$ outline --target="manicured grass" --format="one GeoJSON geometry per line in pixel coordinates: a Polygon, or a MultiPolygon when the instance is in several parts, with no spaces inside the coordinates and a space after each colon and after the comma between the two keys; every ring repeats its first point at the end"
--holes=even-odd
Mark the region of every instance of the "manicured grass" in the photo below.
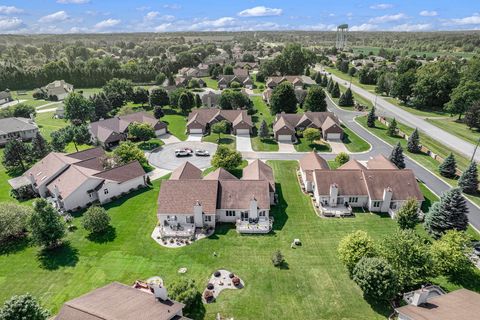
{"type": "Polygon", "coordinates": [[[164,142],[161,140],[157,138],[152,138],[147,141],[137,142],[137,146],[142,150],[146,151],[150,151],[164,145],[164,142]]]}
{"type": "Polygon", "coordinates": [[[312,143],[311,143],[304,138],[303,137],[299,137],[298,139],[298,143],[294,144],[296,151],[301,152],[308,152],[314,150],[318,152],[328,152],[332,151],[330,146],[327,142],[323,141],[319,141],[312,143]]]}
{"type": "MultiPolygon", "coordinates": [[[[243,168],[244,168],[248,165],[248,161],[246,160],[242,160],[241,164],[237,167],[235,169],[227,170],[228,171],[233,175],[240,179],[243,175],[243,168]]],[[[209,167],[202,172],[202,175],[205,176],[210,173],[216,170],[216,168],[214,167],[209,167]]]]}
{"type": "MultiPolygon", "coordinates": [[[[353,96],[355,101],[364,106],[368,106],[366,107],[371,108],[373,107],[373,103],[369,100],[358,94],[352,91],[353,96]]],[[[331,97],[330,93],[329,93],[325,90],[326,93],[330,98],[338,107],[342,109],[351,111],[355,111],[355,110],[354,106],[339,106],[339,98],[335,98],[331,97]]],[[[347,89],[347,88],[344,84],[340,84],[339,86],[341,93],[344,93],[347,89]]]]}
{"type": "Polygon", "coordinates": [[[256,136],[251,138],[252,149],[255,151],[270,151],[274,152],[279,150],[278,142],[275,139],[271,138],[261,139],[260,137],[256,136]]]}
{"type": "Polygon", "coordinates": [[[38,107],[45,104],[52,102],[41,99],[43,100],[38,100],[33,98],[33,94],[36,90],[31,90],[25,91],[19,90],[21,91],[12,91],[12,98],[15,100],[27,100],[21,103],[35,107],[38,107]],[[21,93],[23,94],[19,94],[19,92],[21,93]]]}
{"type": "Polygon", "coordinates": [[[334,75],[344,80],[344,81],[339,83],[339,85],[341,85],[345,86],[345,82],[350,83],[350,79],[352,82],[352,84],[356,85],[366,90],[371,92],[375,92],[375,85],[371,85],[361,84],[356,76],[351,77],[347,74],[343,73],[337,69],[335,68],[328,67],[324,67],[325,71],[329,72],[334,75]]]}
{"type": "MultiPolygon", "coordinates": [[[[391,137],[386,134],[387,127],[377,121],[376,122],[375,128],[369,128],[366,124],[366,117],[364,116],[356,118],[357,122],[376,135],[385,141],[395,146],[399,141],[404,149],[404,153],[416,161],[442,179],[447,183],[453,187],[457,187],[458,183],[457,179],[451,179],[440,176],[438,167],[441,164],[426,154],[422,153],[415,154],[410,152],[406,149],[407,141],[404,139],[397,136],[391,137]]],[[[420,133],[420,143],[443,158],[447,157],[452,151],[448,148],[432,138],[424,134],[420,133]]],[[[464,170],[468,165],[470,160],[456,152],[453,152],[457,163],[457,167],[461,170],[464,170]]],[[[408,135],[412,133],[414,129],[411,128],[400,123],[398,123],[398,128],[408,135]]],[[[475,195],[465,195],[467,197],[478,205],[480,205],[480,194],[475,195]]]]}
{"type": "Polygon", "coordinates": [[[430,118],[445,117],[450,118],[450,114],[446,113],[442,111],[434,110],[420,110],[406,105],[402,102],[397,99],[392,97],[382,96],[382,100],[383,99],[408,112],[420,117],[430,118]]]}
{"type": "Polygon", "coordinates": [[[430,118],[425,120],[444,130],[459,137],[460,138],[470,142],[470,143],[475,144],[477,143],[480,137],[480,131],[473,129],[469,129],[467,125],[462,122],[457,120],[457,117],[451,117],[446,119],[442,118],[443,119],[434,119],[430,118]]]}
{"type": "Polygon", "coordinates": [[[348,150],[351,152],[362,152],[367,151],[371,148],[370,144],[361,138],[346,126],[342,125],[342,126],[344,133],[343,142],[348,150]]]}
{"type": "Polygon", "coordinates": [[[169,107],[164,107],[163,110],[165,114],[161,119],[163,122],[167,123],[168,127],[168,131],[179,139],[183,141],[187,140],[186,127],[186,117],[175,110],[169,107]]]}
{"type": "Polygon", "coordinates": [[[220,134],[220,139],[218,134],[213,133],[211,134],[203,137],[201,141],[214,143],[224,145],[232,149],[236,149],[236,138],[234,135],[228,134],[220,134]]]}
{"type": "Polygon", "coordinates": [[[208,88],[211,88],[217,90],[218,88],[218,81],[209,77],[202,77],[201,79],[205,82],[208,88]]]}
{"type": "Polygon", "coordinates": [[[54,131],[58,130],[68,125],[67,121],[63,119],[58,119],[54,118],[54,112],[48,112],[44,113],[38,113],[35,118],[36,123],[39,127],[41,133],[46,140],[49,141],[51,140],[50,134],[54,131]]]}
{"type": "Polygon", "coordinates": [[[329,168],[334,170],[335,169],[336,169],[341,166],[341,164],[334,160],[327,160],[329,167],[329,168]]]}

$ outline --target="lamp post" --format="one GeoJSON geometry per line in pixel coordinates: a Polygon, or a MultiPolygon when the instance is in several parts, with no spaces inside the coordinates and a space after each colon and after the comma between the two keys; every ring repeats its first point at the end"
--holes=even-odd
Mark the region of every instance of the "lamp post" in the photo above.
{"type": "Polygon", "coordinates": [[[475,161],[474,160],[475,155],[477,150],[480,143],[480,137],[477,141],[474,151],[471,158],[471,162],[475,161]]]}

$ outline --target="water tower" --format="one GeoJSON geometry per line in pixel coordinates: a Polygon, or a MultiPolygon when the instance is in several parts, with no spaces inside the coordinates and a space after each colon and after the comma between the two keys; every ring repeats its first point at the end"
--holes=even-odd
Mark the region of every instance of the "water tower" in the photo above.
{"type": "Polygon", "coordinates": [[[336,36],[336,48],[340,50],[344,50],[347,46],[347,40],[348,28],[348,24],[342,24],[337,27],[336,36]]]}

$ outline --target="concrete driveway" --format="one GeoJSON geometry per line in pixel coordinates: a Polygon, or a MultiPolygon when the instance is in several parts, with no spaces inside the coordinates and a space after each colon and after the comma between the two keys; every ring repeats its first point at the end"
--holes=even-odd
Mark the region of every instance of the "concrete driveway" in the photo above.
{"type": "Polygon", "coordinates": [[[252,152],[253,150],[251,144],[250,135],[236,135],[236,143],[237,151],[244,152],[252,152]]]}
{"type": "Polygon", "coordinates": [[[293,142],[289,141],[278,141],[279,151],[277,152],[288,153],[292,153],[296,152],[293,142]]]}
{"type": "Polygon", "coordinates": [[[205,169],[211,166],[211,159],[217,148],[217,144],[197,141],[184,141],[186,142],[181,142],[165,145],[161,148],[151,153],[148,157],[149,163],[158,168],[172,171],[174,170],[184,163],[188,161],[201,169],[205,169]],[[175,149],[190,148],[193,150],[200,149],[207,150],[211,155],[207,157],[200,157],[193,155],[186,157],[181,157],[177,158],[175,155],[175,149]]]}
{"type": "Polygon", "coordinates": [[[202,134],[189,134],[186,141],[201,141],[203,136],[202,134]]]}

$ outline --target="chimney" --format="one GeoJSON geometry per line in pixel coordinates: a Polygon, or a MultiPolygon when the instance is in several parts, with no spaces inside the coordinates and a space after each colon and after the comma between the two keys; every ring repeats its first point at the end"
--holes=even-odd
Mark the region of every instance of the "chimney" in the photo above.
{"type": "Polygon", "coordinates": [[[197,200],[194,206],[193,211],[194,215],[194,219],[195,227],[199,227],[199,228],[203,227],[203,209],[201,204],[199,200],[197,200]]]}
{"type": "Polygon", "coordinates": [[[334,207],[337,205],[338,191],[338,187],[336,183],[330,185],[330,189],[329,193],[330,197],[330,206],[334,207]]]}
{"type": "Polygon", "coordinates": [[[28,122],[31,124],[33,124],[35,119],[34,120],[34,115],[35,114],[31,113],[29,115],[30,118],[28,122]]]}
{"type": "Polygon", "coordinates": [[[254,219],[258,218],[258,202],[255,197],[254,195],[253,195],[250,201],[249,216],[250,218],[254,219]]]}
{"type": "Polygon", "coordinates": [[[415,291],[415,292],[412,298],[412,303],[410,303],[414,306],[419,306],[423,304],[427,303],[429,292],[429,290],[427,289],[422,288],[422,289],[415,291]]]}
{"type": "Polygon", "coordinates": [[[60,194],[59,190],[57,185],[55,183],[53,190],[54,195],[55,199],[58,199],[60,194]]]}
{"type": "Polygon", "coordinates": [[[388,187],[384,189],[383,195],[383,199],[381,210],[383,212],[388,212],[390,205],[393,193],[392,188],[390,187],[388,187]]]}
{"type": "Polygon", "coordinates": [[[36,182],[34,176],[32,172],[29,173],[29,178],[30,182],[32,185],[33,186],[34,186],[36,182]]]}
{"type": "Polygon", "coordinates": [[[159,300],[165,301],[169,300],[167,290],[161,283],[156,284],[150,285],[151,288],[153,288],[154,294],[156,299],[161,299],[159,300]]]}

